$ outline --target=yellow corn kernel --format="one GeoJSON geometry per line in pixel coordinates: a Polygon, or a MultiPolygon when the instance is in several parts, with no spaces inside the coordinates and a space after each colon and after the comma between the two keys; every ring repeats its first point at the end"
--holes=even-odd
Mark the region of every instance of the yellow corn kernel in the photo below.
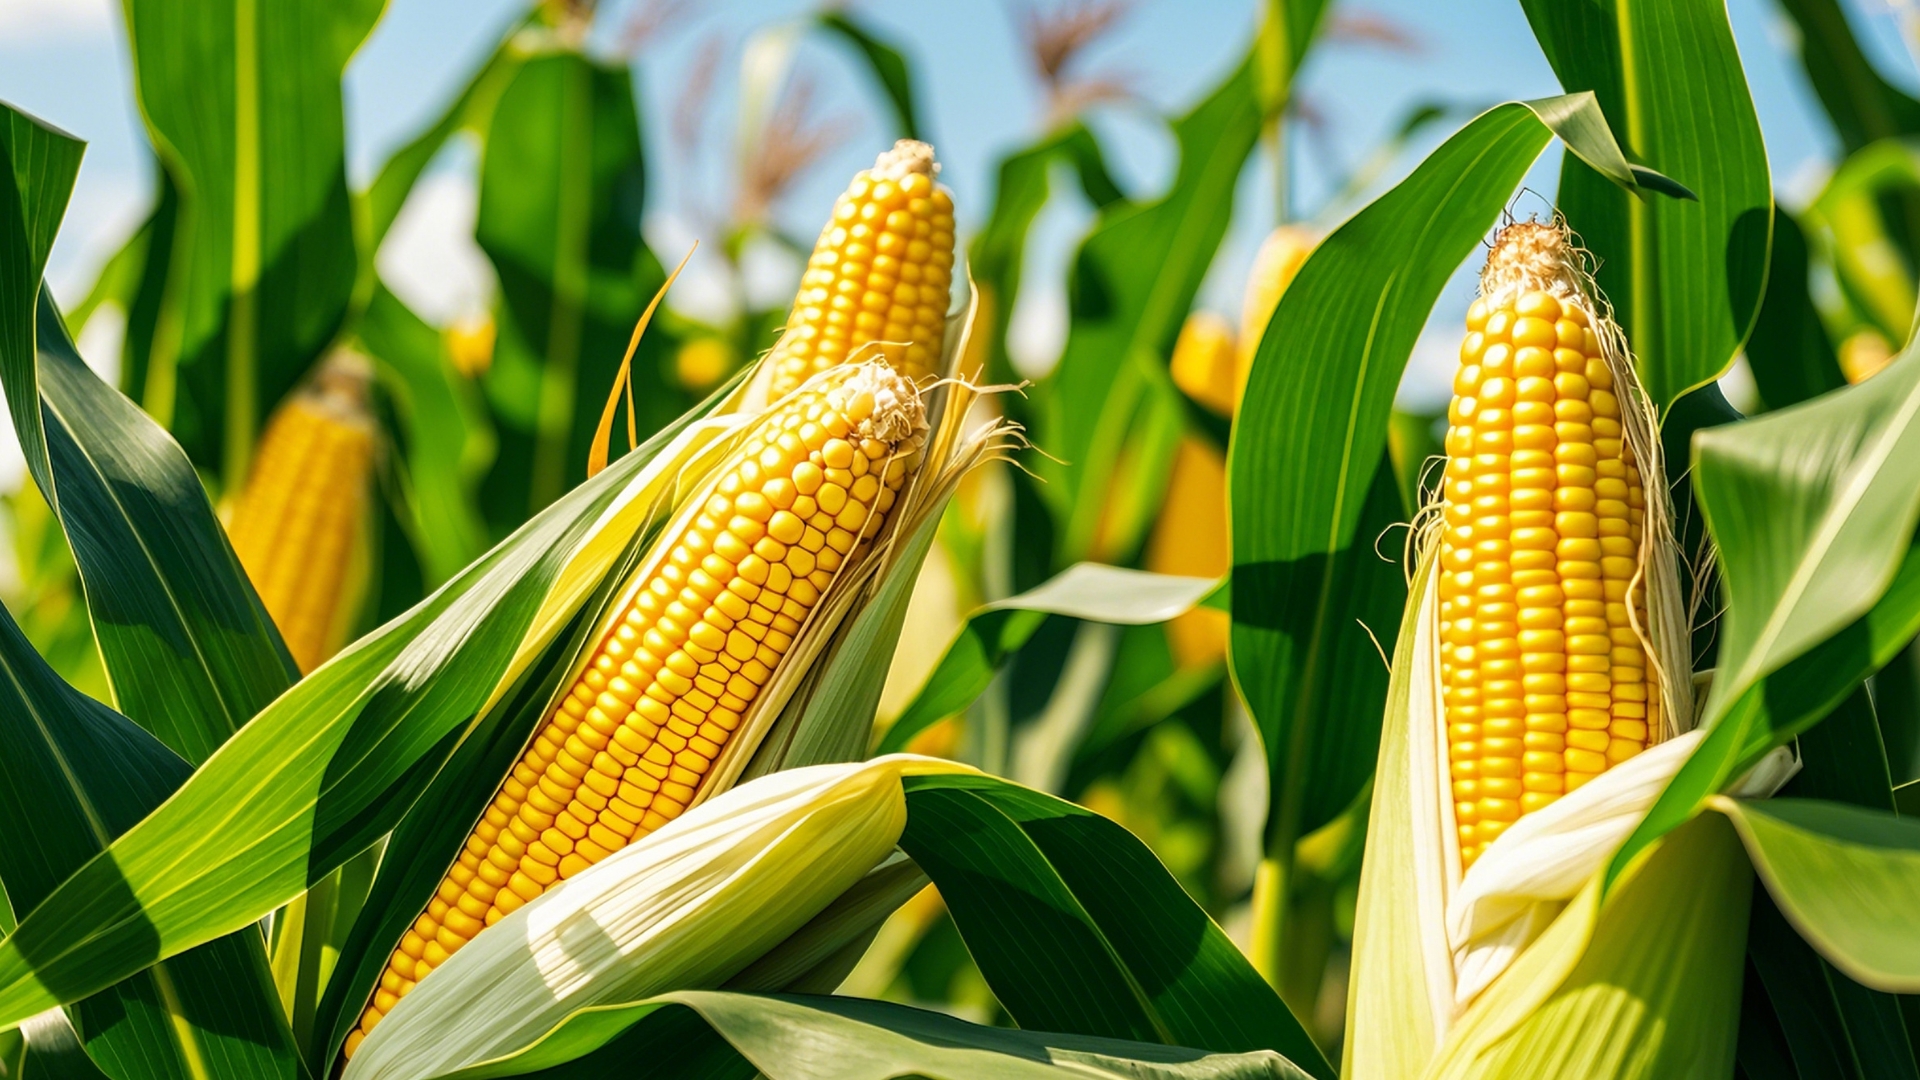
{"type": "MultiPolygon", "coordinates": [[[[1594,316],[1578,289],[1519,288],[1493,291],[1470,306],[1446,442],[1449,458],[1440,537],[1441,679],[1463,867],[1523,814],[1543,807],[1648,745],[1647,706],[1656,700],[1641,635],[1647,624],[1645,589],[1640,577],[1642,524],[1629,513],[1645,496],[1632,450],[1620,433],[1608,361],[1593,330],[1594,316]]],[[[1489,278],[1497,262],[1540,242],[1550,227],[1529,223],[1504,230],[1489,258],[1489,278]]]]}
{"type": "Polygon", "coordinates": [[[365,547],[376,437],[367,402],[372,369],[364,356],[341,349],[329,357],[309,384],[289,397],[272,415],[257,445],[247,477],[231,509],[228,532],[234,551],[302,673],[313,670],[345,643],[365,580],[365,547]]]}
{"type": "Polygon", "coordinates": [[[931,145],[902,139],[869,169],[857,174],[838,202],[812,253],[784,331],[766,362],[772,367],[770,399],[780,398],[820,371],[858,358],[863,346],[873,345],[896,370],[915,381],[934,373],[942,355],[953,267],[955,229],[951,193],[934,181],[938,171],[931,145]]]}
{"type": "Polygon", "coordinates": [[[1190,398],[1219,415],[1226,416],[1232,414],[1236,392],[1236,350],[1232,326],[1225,318],[1212,312],[1201,310],[1189,315],[1176,341],[1170,361],[1170,374],[1175,385],[1190,398]]]}
{"type": "MultiPolygon", "coordinates": [[[[761,522],[773,520],[772,506],[803,473],[817,495],[837,491],[864,542],[872,538],[920,458],[924,424],[916,389],[884,364],[874,362],[790,396],[775,405],[722,466],[703,503],[677,520],[660,556],[644,563],[621,610],[462,848],[478,865],[477,877],[452,867],[441,890],[390,958],[389,969],[404,977],[422,956],[436,966],[482,931],[471,911],[488,927],[549,888],[678,817],[697,797],[733,732],[820,596],[818,588],[791,578],[780,596],[752,542],[767,543],[761,522]],[[752,586],[756,601],[743,613],[717,599],[734,593],[701,589],[703,578],[731,590],[757,561],[763,583],[752,586]],[[836,486],[830,462],[867,463],[868,474],[885,480],[836,486]],[[743,643],[762,668],[739,664],[734,642],[743,643]],[[591,701],[582,721],[575,704],[591,701]]],[[[375,1000],[346,1044],[348,1056],[390,1009],[375,1000]]]]}

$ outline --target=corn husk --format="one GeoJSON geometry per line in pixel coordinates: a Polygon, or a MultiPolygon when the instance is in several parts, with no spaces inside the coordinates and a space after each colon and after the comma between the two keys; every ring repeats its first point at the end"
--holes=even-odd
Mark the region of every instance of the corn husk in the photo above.
{"type": "Polygon", "coordinates": [[[751,781],[712,799],[539,897],[475,938],[395,1007],[350,1060],[343,1080],[407,1080],[440,1075],[524,1049],[580,1009],[630,1002],[668,990],[718,987],[788,939],[889,857],[906,824],[903,776],[972,771],[955,763],[901,754],[859,763],[794,769],[751,781]]]}

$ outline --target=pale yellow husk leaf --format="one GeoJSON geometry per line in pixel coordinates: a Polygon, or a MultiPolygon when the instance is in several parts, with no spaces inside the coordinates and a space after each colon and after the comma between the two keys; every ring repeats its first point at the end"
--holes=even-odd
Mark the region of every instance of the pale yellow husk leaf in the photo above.
{"type": "Polygon", "coordinates": [[[972,771],[953,762],[895,754],[861,763],[815,766],[771,774],[720,794],[544,894],[477,937],[397,1005],[348,1063],[343,1080],[407,1080],[446,1073],[525,1048],[579,1009],[629,1002],[672,989],[717,988],[812,920],[892,853],[907,821],[903,776],[972,771]]]}

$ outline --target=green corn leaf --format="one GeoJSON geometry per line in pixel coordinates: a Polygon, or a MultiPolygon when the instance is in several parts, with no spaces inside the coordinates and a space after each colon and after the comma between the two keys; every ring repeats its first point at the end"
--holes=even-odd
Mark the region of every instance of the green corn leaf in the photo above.
{"type": "MultiPolygon", "coordinates": [[[[1027,239],[1034,221],[1051,196],[1051,173],[1057,162],[1074,167],[1083,194],[1096,209],[1102,209],[1124,198],[1108,172],[1098,140],[1083,123],[1075,122],[1003,158],[998,167],[994,197],[985,222],[968,245],[968,265],[982,314],[974,334],[984,336],[983,374],[987,383],[1013,383],[1019,380],[1006,351],[1006,335],[1019,293],[1027,239]]],[[[1010,397],[1007,403],[1011,412],[1023,412],[1024,398],[1010,397]]]]}
{"type": "Polygon", "coordinates": [[[1835,352],[1810,296],[1807,241],[1804,233],[1789,213],[1776,209],[1767,289],[1746,353],[1763,402],[1770,409],[1784,408],[1846,386],[1835,352]]]}
{"type": "Polygon", "coordinates": [[[540,724],[548,716],[563,679],[575,663],[652,530],[636,535],[618,566],[569,624],[528,668],[499,706],[480,719],[455,747],[416,804],[387,838],[365,901],[345,933],[335,970],[319,992],[313,1019],[302,1039],[307,1066],[316,1077],[327,1074],[381,977],[395,945],[429,903],[461,847],[540,724]]]}
{"type": "MultiPolygon", "coordinates": [[[[367,251],[377,251],[413,189],[416,182],[450,139],[462,132],[484,137],[501,94],[527,57],[527,50],[516,42],[518,27],[494,50],[437,120],[394,154],[384,163],[365,196],[369,211],[367,251]]],[[[371,273],[371,260],[367,260],[361,273],[371,273]]]]}
{"type": "Polygon", "coordinates": [[[0,106],[0,128],[15,166],[0,177],[0,293],[32,297],[18,319],[7,301],[0,302],[0,374],[29,471],[61,522],[86,591],[93,627],[118,707],[193,764],[207,756],[295,677],[294,669],[230,549],[191,464],[161,428],[93,374],[80,358],[39,276],[82,146],[12,110],[0,106]],[[7,220],[14,221],[13,242],[6,241],[7,220]]]}
{"type": "Polygon", "coordinates": [[[383,286],[377,288],[359,327],[361,342],[376,361],[378,374],[399,421],[398,451],[405,459],[406,534],[420,557],[429,588],[441,584],[485,551],[488,544],[486,525],[477,508],[478,483],[495,457],[495,440],[483,405],[471,383],[454,371],[446,359],[440,335],[383,286]]]}
{"type": "Polygon", "coordinates": [[[1701,718],[1709,735],[1617,857],[1615,874],[1645,843],[1691,817],[1701,800],[1725,787],[1766,753],[1824,715],[1920,632],[1920,550],[1913,542],[1920,515],[1920,350],[1909,350],[1873,379],[1796,407],[1696,434],[1692,479],[1697,499],[1717,543],[1728,608],[1720,623],[1719,666],[1701,718]]]}
{"type": "Polygon", "coordinates": [[[1917,289],[1909,262],[1900,252],[1901,238],[1911,244],[1914,221],[1886,217],[1885,208],[1920,204],[1920,138],[1888,138],[1860,148],[1844,160],[1804,216],[1825,242],[1826,252],[1845,300],[1888,342],[1896,346],[1908,341],[1917,289]]]}
{"type": "Polygon", "coordinates": [[[1103,551],[1130,553],[1148,521],[1132,520],[1101,528],[1111,493],[1129,492],[1156,500],[1171,458],[1154,464],[1150,455],[1139,455],[1147,471],[1122,477],[1117,470],[1130,443],[1142,450],[1136,422],[1152,427],[1171,410],[1178,438],[1181,400],[1166,376],[1165,360],[1227,227],[1238,177],[1257,140],[1261,124],[1252,60],[1246,61],[1173,128],[1180,147],[1179,169],[1166,196],[1152,203],[1120,202],[1106,207],[1076,257],[1069,288],[1070,326],[1065,350],[1056,368],[1035,390],[1034,442],[1050,455],[1033,463],[1058,525],[1054,561],[1059,566],[1095,556],[1097,538],[1103,551]]]}
{"type": "Polygon", "coordinates": [[[1885,993],[1911,994],[1920,991],[1920,934],[1913,930],[1910,907],[1915,888],[1920,888],[1920,822],[1891,814],[1823,800],[1780,798],[1751,803],[1714,795],[1707,804],[1733,821],[1774,901],[1799,933],[1848,978],[1885,993]]]}
{"type": "Polygon", "coordinates": [[[1596,279],[1626,332],[1648,393],[1662,410],[1688,391],[1725,373],[1752,326],[1762,297],[1771,227],[1772,196],[1765,147],[1724,6],[1695,0],[1609,0],[1576,4],[1523,0],[1536,36],[1566,91],[1592,91],[1633,165],[1650,166],[1690,189],[1698,199],[1643,199],[1571,153],[1563,165],[1559,203],[1571,226],[1598,259],[1596,279]]]}
{"type": "Polygon", "coordinates": [[[50,474],[37,478],[44,492],[51,492],[85,586],[88,608],[118,708],[193,764],[201,763],[299,675],[236,558],[187,456],[157,423],[90,370],[79,356],[49,298],[43,301],[39,323],[40,391],[50,474]]]}
{"type": "Polygon", "coordinates": [[[1176,577],[1090,563],[1079,563],[1030,591],[986,605],[971,614],[925,683],[881,738],[875,753],[901,751],[919,732],[965,708],[987,688],[996,672],[1037,632],[1051,614],[1126,626],[1160,623],[1184,613],[1211,595],[1222,595],[1218,583],[1203,579],[1176,577]]]}
{"type": "Polygon", "coordinates": [[[0,1035],[0,1066],[8,1069],[7,1080],[20,1080],[25,1077],[42,1078],[46,1080],[108,1080],[108,1076],[85,1051],[64,1013],[51,1012],[35,1019],[28,1025],[0,1035]],[[11,1057],[4,1050],[8,1036],[16,1040],[11,1057]]]}
{"type": "Polygon", "coordinates": [[[165,311],[140,368],[145,374],[143,405],[175,433],[197,464],[218,472],[228,488],[240,484],[261,420],[330,342],[347,313],[359,263],[345,166],[342,70],[385,8],[384,0],[307,0],[270,4],[246,0],[127,0],[124,7],[137,96],[147,133],[184,209],[168,229],[169,249],[148,265],[165,268],[165,311]]]}
{"type": "MultiPolygon", "coordinates": [[[[1795,932],[1764,889],[1756,892],[1748,953],[1795,1060],[1809,1062],[1808,1074],[1911,1079],[1920,1076],[1898,998],[1855,983],[1824,960],[1795,932]]],[[[1890,812],[1894,804],[1873,704],[1863,686],[1819,725],[1805,732],[1798,740],[1802,769],[1780,793],[1787,797],[1828,799],[1890,812]]]]}
{"type": "Polygon", "coordinates": [[[671,479],[718,429],[691,414],[568,495],[406,615],[356,643],[272,703],[215,753],[168,802],[62,884],[0,947],[0,1028],[102,988],[161,959],[250,924],[303,891],[394,828],[480,712],[560,627],[647,520],[671,479]]]}
{"type": "Polygon", "coordinates": [[[1221,1052],[1275,1050],[1318,1078],[1335,1075],[1299,1022],[1213,921],[1184,893],[1144,844],[1118,825],[1078,806],[996,778],[980,776],[908,778],[908,824],[899,844],[935,882],[971,953],[1002,1004],[1022,1027],[1187,1046],[1221,1052]]]}
{"type": "Polygon", "coordinates": [[[907,60],[898,46],[886,41],[862,21],[851,16],[845,10],[827,10],[816,16],[817,26],[845,41],[860,55],[877,83],[890,108],[897,138],[927,140],[925,122],[916,106],[913,74],[907,60]]]}
{"type": "Polygon", "coordinates": [[[1880,76],[1855,39],[1846,14],[1838,0],[1783,0],[1781,8],[1799,30],[1798,56],[1815,91],[1835,127],[1846,150],[1850,152],[1879,139],[1902,134],[1920,134],[1920,102],[1892,86],[1880,76]]]}
{"type": "MultiPolygon", "coordinates": [[[[498,455],[482,486],[483,510],[495,537],[503,536],[559,496],[586,468],[597,413],[611,386],[637,317],[665,279],[665,272],[640,235],[646,167],[629,67],[588,58],[570,49],[551,47],[525,58],[506,81],[490,114],[482,155],[476,239],[500,277],[494,361],[480,381],[498,437],[498,455]]],[[[673,342],[657,321],[638,347],[631,366],[637,430],[643,439],[693,404],[685,393],[665,379],[673,342]]]]}
{"type": "MultiPolygon", "coordinates": [[[[0,826],[16,839],[0,849],[0,870],[14,914],[30,917],[62,881],[167,798],[191,774],[191,767],[143,729],[65,684],[36,654],[10,616],[0,611],[0,744],[0,826]]],[[[264,945],[257,928],[249,926],[166,960],[67,1007],[87,1055],[112,1075],[137,1080],[259,1080],[301,1077],[300,1066],[266,964],[264,945]]]]}
{"type": "MultiPolygon", "coordinates": [[[[1873,688],[1893,788],[1909,798],[1920,791],[1910,786],[1920,779],[1920,640],[1907,645],[1874,677],[1873,688]]],[[[1896,797],[1905,813],[1916,810],[1911,801],[1901,801],[1898,793],[1896,797]]]]}
{"type": "Polygon", "coordinates": [[[39,304],[43,269],[76,179],[85,144],[15,108],[0,102],[0,380],[4,380],[8,409],[30,470],[37,478],[48,475],[46,443],[40,433],[36,365],[36,309],[39,304]]]}
{"type": "Polygon", "coordinates": [[[684,991],[660,995],[604,1014],[581,1014],[574,1022],[577,1029],[616,1025],[623,1033],[586,1054],[575,1053],[576,1031],[563,1026],[526,1054],[451,1075],[467,1080],[528,1075],[568,1080],[615,1075],[747,1080],[759,1073],[773,1080],[879,1080],[909,1075],[935,1080],[1090,1078],[1094,1080],[1303,1080],[1310,1075],[1272,1052],[1226,1054],[1118,1040],[979,1026],[944,1015],[889,1003],[850,998],[684,991]]]}

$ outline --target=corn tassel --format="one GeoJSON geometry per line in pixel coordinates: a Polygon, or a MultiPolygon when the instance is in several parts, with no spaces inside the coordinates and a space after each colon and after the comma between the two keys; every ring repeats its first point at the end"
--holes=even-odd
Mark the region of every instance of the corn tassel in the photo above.
{"type": "Polygon", "coordinates": [[[857,561],[884,525],[905,481],[921,461],[926,425],[918,391],[884,364],[863,364],[810,383],[775,406],[723,465],[706,501],[663,539],[665,555],[642,566],[620,612],[497,794],[427,908],[393,952],[380,984],[345,1047],[348,1056],[405,994],[481,932],[554,886],[672,821],[700,797],[709,774],[838,572],[857,561]]]}
{"type": "Polygon", "coordinates": [[[227,527],[233,548],[302,673],[312,671],[344,644],[364,581],[364,548],[376,438],[367,403],[371,370],[364,356],[341,350],[328,358],[310,385],[295,393],[276,410],[263,434],[227,527]]]}
{"type": "Polygon", "coordinates": [[[938,168],[930,145],[903,139],[857,176],[835,205],[832,217],[817,241],[785,329],[765,365],[772,370],[768,400],[778,400],[818,372],[862,357],[863,346],[876,345],[881,355],[908,379],[918,381],[934,372],[942,357],[954,258],[954,224],[952,196],[934,181],[938,168]]]}

